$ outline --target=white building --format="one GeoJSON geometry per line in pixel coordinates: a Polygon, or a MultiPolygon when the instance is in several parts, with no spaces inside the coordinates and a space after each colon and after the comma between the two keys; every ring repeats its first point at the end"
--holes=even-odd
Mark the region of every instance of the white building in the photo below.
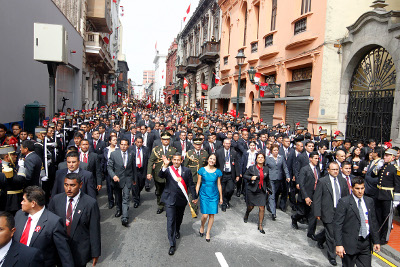
{"type": "Polygon", "coordinates": [[[164,100],[163,89],[166,84],[166,55],[160,54],[158,50],[157,53],[155,57],[153,62],[155,65],[155,79],[153,87],[153,100],[164,103],[164,100]]]}

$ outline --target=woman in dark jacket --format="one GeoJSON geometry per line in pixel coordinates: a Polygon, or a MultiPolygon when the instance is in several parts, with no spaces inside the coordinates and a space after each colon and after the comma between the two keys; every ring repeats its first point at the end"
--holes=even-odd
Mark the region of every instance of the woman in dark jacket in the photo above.
{"type": "Polygon", "coordinates": [[[265,164],[265,155],[259,152],[256,156],[256,164],[249,167],[243,176],[247,184],[246,187],[246,200],[247,208],[246,213],[244,217],[244,222],[247,223],[250,212],[253,210],[254,206],[259,206],[259,220],[258,229],[263,235],[265,232],[263,229],[263,222],[266,202],[267,192],[271,191],[270,188],[269,173],[268,168],[265,164]]]}

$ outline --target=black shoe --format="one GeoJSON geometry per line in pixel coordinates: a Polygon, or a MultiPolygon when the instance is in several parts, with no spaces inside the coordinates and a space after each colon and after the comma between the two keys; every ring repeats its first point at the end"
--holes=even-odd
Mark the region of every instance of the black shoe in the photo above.
{"type": "Polygon", "coordinates": [[[139,206],[139,204],[138,203],[134,203],[134,208],[138,208],[139,206]]]}
{"type": "Polygon", "coordinates": [[[128,226],[128,219],[125,218],[121,220],[122,225],[126,227],[128,226]]]}
{"type": "Polygon", "coordinates": [[[272,214],[272,220],[275,221],[276,221],[276,215],[272,214]]]}
{"type": "Polygon", "coordinates": [[[323,243],[317,242],[317,247],[320,249],[324,249],[324,247],[323,243]]]}
{"type": "Polygon", "coordinates": [[[207,242],[210,242],[210,239],[206,239],[207,242]]]}
{"type": "Polygon", "coordinates": [[[231,206],[229,202],[226,204],[226,208],[228,209],[232,207],[231,206]]]}
{"type": "Polygon", "coordinates": [[[168,253],[170,255],[174,255],[175,251],[175,246],[171,246],[168,253]]]}
{"type": "Polygon", "coordinates": [[[307,234],[307,237],[313,240],[313,241],[317,241],[317,239],[314,234],[307,234]]]}
{"type": "Polygon", "coordinates": [[[281,211],[286,212],[286,207],[284,208],[280,208],[281,211]]]}
{"type": "Polygon", "coordinates": [[[112,209],[114,207],[114,203],[109,203],[108,206],[109,209],[112,209]]]}
{"type": "Polygon", "coordinates": [[[258,227],[258,231],[259,229],[260,233],[265,234],[265,232],[262,228],[261,230],[259,225],[258,227]]]}
{"type": "Polygon", "coordinates": [[[161,214],[162,213],[164,209],[163,208],[159,208],[157,211],[157,214],[161,214]]]}
{"type": "Polygon", "coordinates": [[[247,223],[248,221],[248,216],[245,216],[243,220],[244,220],[244,223],[247,223]]]}
{"type": "Polygon", "coordinates": [[[148,192],[150,192],[150,187],[145,187],[145,191],[148,192]]]}
{"type": "Polygon", "coordinates": [[[293,206],[291,207],[292,211],[297,211],[297,210],[296,206],[293,206]]]}
{"type": "Polygon", "coordinates": [[[204,235],[204,233],[202,233],[199,231],[200,238],[201,237],[205,236],[204,235]]]}
{"type": "Polygon", "coordinates": [[[295,220],[292,216],[292,221],[291,225],[293,229],[294,227],[294,229],[298,230],[298,227],[296,219],[295,220]]]}
{"type": "Polygon", "coordinates": [[[223,212],[226,212],[226,206],[222,206],[221,208],[223,212]]]}
{"type": "Polygon", "coordinates": [[[176,232],[176,236],[175,234],[176,239],[180,239],[180,233],[178,232],[176,232]]]}
{"type": "Polygon", "coordinates": [[[336,260],[334,259],[330,259],[329,262],[331,265],[336,266],[337,264],[336,260]]]}
{"type": "Polygon", "coordinates": [[[122,215],[121,211],[118,210],[115,215],[115,217],[120,217],[122,215]]]}

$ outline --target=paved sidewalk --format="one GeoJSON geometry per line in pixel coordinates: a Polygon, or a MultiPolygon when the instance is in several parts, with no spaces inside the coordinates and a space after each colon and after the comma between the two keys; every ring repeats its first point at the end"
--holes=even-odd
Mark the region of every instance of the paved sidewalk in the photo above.
{"type": "Polygon", "coordinates": [[[396,266],[400,266],[400,218],[397,216],[395,216],[393,222],[393,228],[391,232],[389,241],[387,245],[382,246],[380,255],[384,257],[386,257],[387,255],[388,260],[396,266]],[[392,260],[388,259],[391,258],[392,260]]]}

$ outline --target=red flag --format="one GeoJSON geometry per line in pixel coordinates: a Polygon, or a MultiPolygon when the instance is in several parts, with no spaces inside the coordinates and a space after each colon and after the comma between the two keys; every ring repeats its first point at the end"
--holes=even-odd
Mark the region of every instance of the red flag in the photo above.
{"type": "Polygon", "coordinates": [[[187,95],[185,92],[184,94],[185,98],[187,95]]]}
{"type": "Polygon", "coordinates": [[[204,90],[208,90],[208,85],[206,84],[201,83],[201,88],[204,90]]]}
{"type": "Polygon", "coordinates": [[[187,9],[186,13],[189,14],[190,10],[190,3],[189,6],[187,9]]]}
{"type": "Polygon", "coordinates": [[[215,76],[215,84],[218,84],[220,80],[220,77],[216,74],[214,72],[215,76]]]}
{"type": "Polygon", "coordinates": [[[115,88],[113,87],[115,87],[115,83],[114,83],[110,85],[112,86],[111,87],[115,88]]]}
{"type": "Polygon", "coordinates": [[[184,23],[186,19],[186,18],[185,16],[183,19],[184,23]]]}
{"type": "Polygon", "coordinates": [[[102,85],[101,88],[101,95],[105,96],[106,95],[106,91],[107,91],[106,85],[102,85]]]}
{"type": "Polygon", "coordinates": [[[188,80],[185,78],[184,79],[183,86],[184,90],[189,84],[188,80]]]}
{"type": "Polygon", "coordinates": [[[118,96],[120,99],[122,95],[120,91],[118,91],[118,96]]]}
{"type": "Polygon", "coordinates": [[[164,75],[162,75],[162,80],[164,77],[164,75]]]}
{"type": "Polygon", "coordinates": [[[257,82],[259,82],[261,75],[261,73],[255,73],[254,81],[257,82]]]}

